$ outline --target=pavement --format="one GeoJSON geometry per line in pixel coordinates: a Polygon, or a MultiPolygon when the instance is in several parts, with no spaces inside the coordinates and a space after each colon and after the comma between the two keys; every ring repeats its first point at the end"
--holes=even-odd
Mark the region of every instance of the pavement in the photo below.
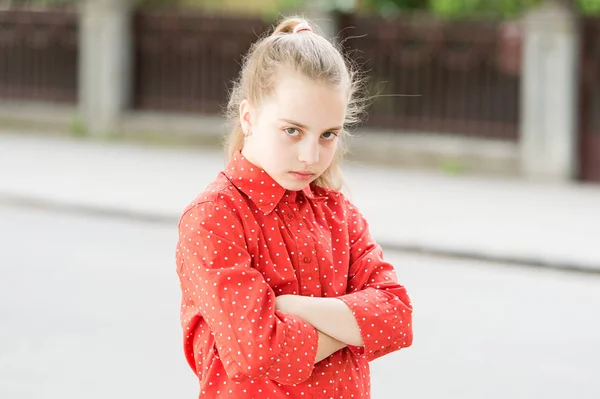
{"type": "MultiPolygon", "coordinates": [[[[179,317],[181,295],[174,259],[174,244],[178,236],[174,226],[119,219],[92,217],[0,204],[0,317],[0,399],[138,399],[198,398],[198,380],[185,361],[179,317]]],[[[513,267],[485,262],[390,251],[386,256],[411,297],[415,338],[412,346],[380,358],[371,363],[371,399],[431,399],[435,398],[486,399],[600,399],[600,318],[592,316],[600,310],[600,274],[572,273],[553,269],[513,267]]]]}
{"type": "MultiPolygon", "coordinates": [[[[431,172],[412,171],[348,163],[346,167],[348,194],[369,220],[372,234],[385,249],[422,252],[523,265],[543,266],[589,272],[600,272],[600,185],[553,183],[510,178],[439,174],[431,172]]],[[[10,132],[2,132],[0,136],[0,204],[50,208],[57,210],[144,220],[175,225],[183,208],[213,179],[226,163],[223,153],[214,149],[170,147],[10,132]]]]}

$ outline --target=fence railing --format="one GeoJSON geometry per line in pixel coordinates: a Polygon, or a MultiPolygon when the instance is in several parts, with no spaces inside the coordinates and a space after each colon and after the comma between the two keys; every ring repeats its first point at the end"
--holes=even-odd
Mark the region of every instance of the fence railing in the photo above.
{"type": "Polygon", "coordinates": [[[11,99],[73,103],[77,102],[78,60],[78,30],[77,14],[71,11],[47,10],[39,11],[9,10],[0,12],[0,99],[11,99]]]}
{"type": "Polygon", "coordinates": [[[138,11],[135,16],[134,31],[135,53],[135,74],[134,107],[138,109],[195,112],[208,114],[221,113],[227,101],[227,94],[240,70],[241,58],[260,34],[268,28],[267,24],[257,18],[208,15],[190,12],[176,12],[138,11]]]}
{"type": "Polygon", "coordinates": [[[511,23],[489,22],[477,22],[443,23],[430,20],[417,20],[407,17],[389,21],[381,18],[357,17],[344,17],[343,29],[344,43],[353,58],[363,65],[371,80],[371,93],[378,95],[370,108],[368,126],[419,132],[431,132],[517,140],[519,120],[519,91],[521,68],[521,32],[519,26],[511,23]]]}
{"type": "MultiPolygon", "coordinates": [[[[429,20],[417,21],[408,17],[389,21],[378,17],[346,17],[340,19],[339,28],[347,38],[345,46],[353,57],[363,63],[372,83],[370,93],[376,95],[365,126],[403,131],[425,132],[516,140],[518,136],[519,116],[520,53],[521,39],[519,26],[496,23],[462,22],[458,24],[446,24],[429,20]]],[[[241,58],[259,35],[269,28],[269,23],[255,17],[235,17],[227,15],[210,15],[187,11],[159,11],[139,10],[134,15],[133,27],[134,61],[132,105],[133,109],[211,114],[221,113],[227,101],[227,94],[239,72],[241,58]]],[[[77,14],[71,11],[13,11],[0,11],[0,98],[72,102],[77,102],[78,59],[77,14]]]]}

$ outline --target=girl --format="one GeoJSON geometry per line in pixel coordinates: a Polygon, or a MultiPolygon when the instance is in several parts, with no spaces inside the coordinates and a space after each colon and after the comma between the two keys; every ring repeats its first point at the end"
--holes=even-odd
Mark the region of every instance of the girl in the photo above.
{"type": "Polygon", "coordinates": [[[370,398],[369,361],[408,346],[412,344],[412,306],[405,290],[397,281],[393,266],[384,260],[381,249],[369,234],[367,222],[358,210],[339,190],[341,186],[339,163],[346,125],[354,121],[361,101],[356,97],[358,83],[341,54],[329,41],[314,32],[306,20],[291,18],[280,23],[272,34],[254,44],[244,61],[240,77],[232,92],[228,108],[234,127],[228,144],[230,160],[226,168],[184,211],[180,220],[176,262],[182,293],[181,315],[186,359],[200,380],[200,398],[370,398]]]}

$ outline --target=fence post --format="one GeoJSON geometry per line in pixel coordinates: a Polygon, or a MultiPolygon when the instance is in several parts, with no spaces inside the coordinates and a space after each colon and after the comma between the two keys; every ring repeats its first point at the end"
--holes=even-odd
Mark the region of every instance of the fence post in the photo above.
{"type": "Polygon", "coordinates": [[[579,35],[578,14],[565,2],[548,0],[528,13],[525,17],[524,58],[522,82],[521,109],[522,116],[521,133],[521,158],[524,175],[531,178],[559,181],[570,181],[576,175],[577,155],[577,118],[579,47],[579,35]]]}
{"type": "Polygon", "coordinates": [[[317,25],[323,36],[330,40],[334,39],[336,35],[336,30],[337,28],[335,19],[331,9],[332,5],[332,0],[327,1],[319,0],[306,0],[303,7],[303,11],[307,18],[309,19],[317,25]]]}
{"type": "Polygon", "coordinates": [[[82,0],[80,8],[80,31],[79,35],[80,47],[79,74],[79,102],[82,117],[89,135],[103,135],[113,133],[118,129],[119,119],[123,110],[129,106],[132,82],[131,64],[132,66],[131,5],[130,0],[82,0]]]}

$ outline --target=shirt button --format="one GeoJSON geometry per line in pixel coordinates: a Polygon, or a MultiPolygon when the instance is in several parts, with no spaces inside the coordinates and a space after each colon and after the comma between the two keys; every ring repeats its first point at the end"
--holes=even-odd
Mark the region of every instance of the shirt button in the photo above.
{"type": "Polygon", "coordinates": [[[292,213],[288,213],[287,216],[289,219],[293,219],[294,218],[294,214],[292,213]]]}
{"type": "Polygon", "coordinates": [[[311,259],[310,257],[304,257],[304,259],[303,259],[305,263],[310,263],[311,259]]]}

